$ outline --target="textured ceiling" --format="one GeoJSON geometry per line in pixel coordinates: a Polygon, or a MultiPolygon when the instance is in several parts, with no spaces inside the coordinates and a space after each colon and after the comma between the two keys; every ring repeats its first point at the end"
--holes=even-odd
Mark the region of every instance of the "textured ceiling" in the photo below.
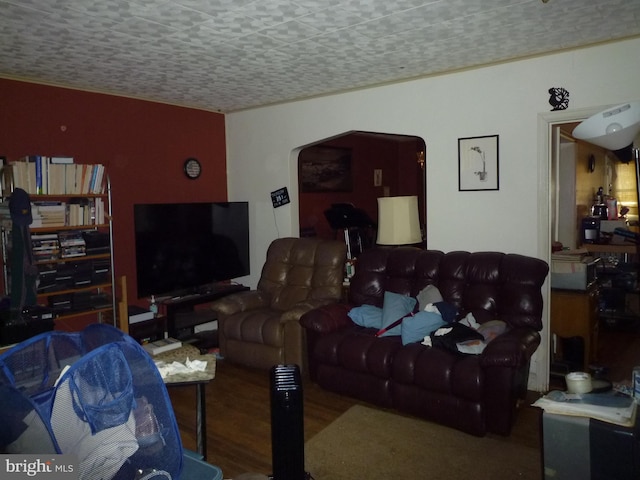
{"type": "Polygon", "coordinates": [[[625,0],[485,0],[133,0],[0,0],[0,76],[134,97],[216,111],[227,112],[392,82],[640,35],[640,0],[625,0]]]}

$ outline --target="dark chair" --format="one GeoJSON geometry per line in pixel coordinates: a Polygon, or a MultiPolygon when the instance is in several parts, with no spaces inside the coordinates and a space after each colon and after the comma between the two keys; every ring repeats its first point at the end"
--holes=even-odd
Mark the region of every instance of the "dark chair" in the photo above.
{"type": "Polygon", "coordinates": [[[365,250],[374,247],[377,225],[363,209],[357,208],[352,203],[335,203],[328,209],[324,211],[324,215],[334,232],[334,238],[340,240],[344,237],[345,244],[348,244],[349,252],[352,258],[356,257],[365,250]]]}

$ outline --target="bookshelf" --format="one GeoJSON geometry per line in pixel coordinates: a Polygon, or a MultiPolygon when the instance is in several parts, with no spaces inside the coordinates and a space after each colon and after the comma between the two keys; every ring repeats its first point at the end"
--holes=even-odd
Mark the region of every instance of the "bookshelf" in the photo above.
{"type": "MultiPolygon", "coordinates": [[[[2,253],[2,294],[12,299],[12,289],[25,276],[15,277],[16,264],[22,270],[18,260],[21,250],[26,249],[23,244],[16,247],[15,242],[22,237],[13,234],[15,226],[9,211],[10,193],[19,187],[29,193],[33,221],[28,228],[31,249],[33,254],[32,266],[37,270],[36,303],[54,313],[56,327],[66,330],[79,330],[88,323],[107,322],[115,324],[117,315],[113,253],[113,225],[111,211],[111,188],[109,179],[105,172],[100,176],[98,166],[69,163],[56,164],[43,162],[35,182],[24,171],[34,172],[35,165],[23,165],[31,162],[23,160],[9,163],[8,173],[5,169],[2,176],[3,194],[0,206],[0,242],[2,253]],[[89,176],[85,187],[75,190],[61,186],[50,188],[54,183],[50,177],[56,166],[62,166],[72,170],[73,165],[73,171],[80,171],[89,176]],[[18,176],[17,171],[24,172],[18,176]]],[[[0,345],[6,343],[0,334],[0,345]]]]}

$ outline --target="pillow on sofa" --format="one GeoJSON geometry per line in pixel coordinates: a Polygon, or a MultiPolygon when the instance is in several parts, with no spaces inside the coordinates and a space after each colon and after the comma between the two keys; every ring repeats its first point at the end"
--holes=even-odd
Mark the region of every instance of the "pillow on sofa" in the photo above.
{"type": "Polygon", "coordinates": [[[443,301],[443,298],[438,288],[434,285],[428,285],[420,291],[416,297],[419,304],[419,310],[423,311],[430,304],[443,301]]]}
{"type": "Polygon", "coordinates": [[[459,352],[471,354],[479,354],[483,352],[485,348],[492,340],[506,331],[507,325],[505,322],[497,320],[491,320],[481,325],[477,328],[477,332],[483,335],[483,340],[469,340],[456,344],[459,352]]]}
{"type": "Polygon", "coordinates": [[[380,329],[382,325],[382,309],[372,305],[365,304],[352,308],[348,313],[348,315],[355,324],[363,327],[380,329]]]}
{"type": "Polygon", "coordinates": [[[438,313],[421,311],[413,315],[404,318],[401,325],[401,334],[403,346],[409,343],[413,343],[421,341],[427,336],[442,326],[447,324],[438,313]]]}
{"type": "MultiPolygon", "coordinates": [[[[417,299],[404,295],[385,291],[384,295],[382,313],[382,322],[381,329],[387,328],[396,321],[405,317],[412,312],[417,302],[417,299]]],[[[401,335],[401,324],[400,324],[386,331],[379,336],[401,335]]]]}
{"type": "Polygon", "coordinates": [[[492,340],[506,331],[507,327],[506,322],[498,320],[491,320],[480,325],[477,331],[483,335],[485,343],[488,343],[492,340]]]}

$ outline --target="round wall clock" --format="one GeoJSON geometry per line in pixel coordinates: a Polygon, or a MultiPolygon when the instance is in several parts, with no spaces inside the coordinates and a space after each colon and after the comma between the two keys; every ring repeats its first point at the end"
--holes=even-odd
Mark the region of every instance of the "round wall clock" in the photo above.
{"type": "Polygon", "coordinates": [[[195,158],[191,157],[186,159],[184,163],[184,171],[186,175],[189,179],[195,179],[199,177],[201,173],[201,165],[199,161],[195,158]]]}

